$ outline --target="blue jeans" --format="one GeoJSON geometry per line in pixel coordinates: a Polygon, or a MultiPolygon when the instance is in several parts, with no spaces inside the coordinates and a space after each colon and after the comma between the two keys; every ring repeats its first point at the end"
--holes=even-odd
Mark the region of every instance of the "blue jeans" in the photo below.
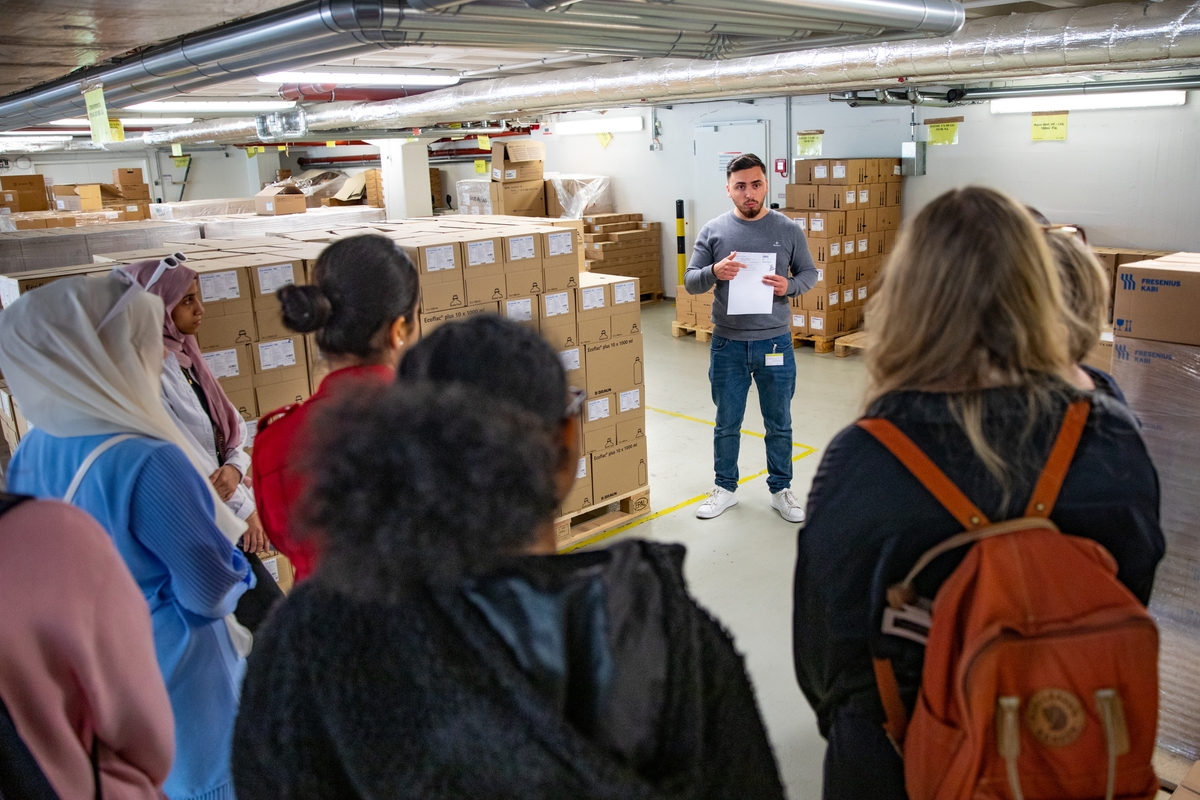
{"type": "Polygon", "coordinates": [[[771,339],[750,342],[736,341],[713,335],[711,342],[709,375],[713,400],[717,408],[714,448],[715,484],[729,491],[736,491],[739,476],[738,463],[741,431],[751,378],[758,387],[760,407],[766,430],[765,441],[769,474],[767,481],[769,489],[773,494],[790,487],[792,476],[792,435],[790,405],[795,392],[796,368],[791,335],[785,334],[771,339]],[[781,366],[767,366],[765,360],[768,353],[782,353],[783,362],[781,366]]]}

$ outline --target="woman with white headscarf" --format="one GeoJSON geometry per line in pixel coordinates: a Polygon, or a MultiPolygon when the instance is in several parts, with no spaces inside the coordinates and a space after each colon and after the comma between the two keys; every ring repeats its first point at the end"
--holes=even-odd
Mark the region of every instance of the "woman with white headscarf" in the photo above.
{"type": "Polygon", "coordinates": [[[229,616],[254,579],[245,558],[233,545],[246,527],[219,499],[198,460],[160,402],[163,308],[161,300],[143,291],[127,273],[117,270],[104,278],[65,278],[28,293],[0,313],[0,367],[33,428],[13,456],[8,475],[10,491],[71,502],[90,513],[110,535],[149,604],[157,657],[176,720],[176,759],[163,789],[172,800],[225,800],[233,797],[229,761],[232,730],[249,637],[229,616]]]}

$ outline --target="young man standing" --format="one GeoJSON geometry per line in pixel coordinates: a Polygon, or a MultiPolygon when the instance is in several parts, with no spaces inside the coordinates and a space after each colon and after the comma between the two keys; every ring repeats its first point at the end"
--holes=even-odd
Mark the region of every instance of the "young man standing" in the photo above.
{"type": "Polygon", "coordinates": [[[714,448],[716,486],[695,512],[700,519],[714,518],[736,503],[741,428],[751,380],[756,382],[764,424],[771,504],[787,522],[803,522],[804,509],[790,489],[792,474],[792,434],[790,405],[795,389],[796,369],[792,343],[788,297],[809,291],[818,279],[803,231],[790,219],[766,207],[767,175],[763,162],[751,153],[732,160],[727,167],[727,192],[735,208],[704,225],[698,237],[685,276],[685,289],[695,295],[715,287],[712,317],[714,328],[711,342],[709,375],[713,400],[717,408],[714,448]],[[769,300],[746,281],[756,283],[757,274],[770,289],[769,300]],[[752,271],[738,279],[739,273],[748,268],[752,271]]]}

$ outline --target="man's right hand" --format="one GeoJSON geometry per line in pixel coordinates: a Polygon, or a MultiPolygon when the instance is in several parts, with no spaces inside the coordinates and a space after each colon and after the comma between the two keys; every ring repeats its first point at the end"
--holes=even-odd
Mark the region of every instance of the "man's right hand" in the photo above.
{"type": "Polygon", "coordinates": [[[719,280],[732,280],[741,269],[746,267],[743,263],[736,261],[737,251],[733,251],[730,255],[713,266],[713,272],[715,277],[719,280]]]}

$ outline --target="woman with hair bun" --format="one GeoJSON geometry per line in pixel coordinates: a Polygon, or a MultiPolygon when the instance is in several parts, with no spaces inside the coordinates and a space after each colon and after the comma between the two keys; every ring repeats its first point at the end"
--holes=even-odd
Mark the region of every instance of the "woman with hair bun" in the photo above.
{"type": "Polygon", "coordinates": [[[418,298],[418,277],[413,265],[391,240],[373,234],[345,239],[328,247],[318,259],[312,285],[282,287],[278,292],[285,326],[298,333],[315,333],[316,341],[331,370],[311,399],[264,414],[258,425],[252,469],[257,507],[264,528],[271,542],[292,561],[298,582],[314,571],[320,547],[312,538],[297,537],[292,517],[309,478],[297,467],[306,449],[306,422],[312,414],[329,403],[331,398],[356,386],[390,383],[393,379],[404,347],[417,336],[415,316],[418,298]]]}

